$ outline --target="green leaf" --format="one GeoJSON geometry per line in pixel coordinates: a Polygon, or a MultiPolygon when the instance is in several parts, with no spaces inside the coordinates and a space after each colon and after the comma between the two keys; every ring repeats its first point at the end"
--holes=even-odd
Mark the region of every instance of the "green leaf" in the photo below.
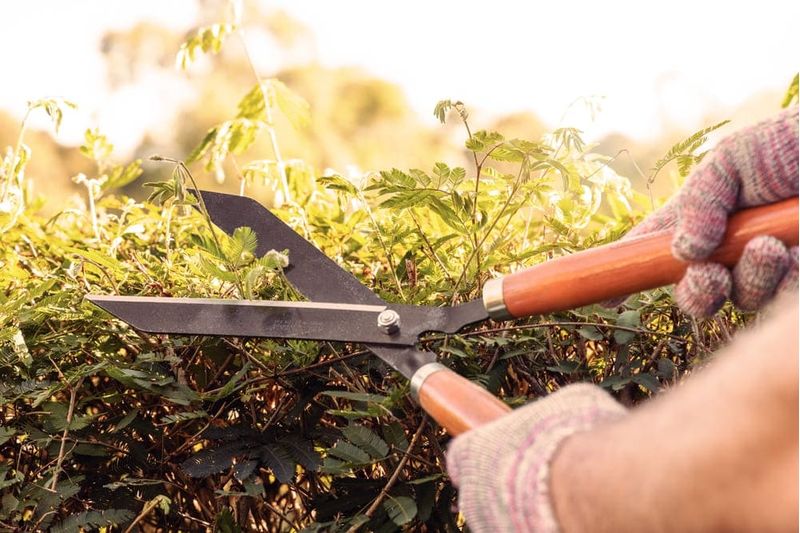
{"type": "Polygon", "coordinates": [[[295,469],[295,464],[286,448],[276,443],[264,446],[259,449],[259,456],[264,464],[270,469],[278,480],[282,483],[290,483],[294,477],[295,469]]]}
{"type": "Polygon", "coordinates": [[[78,455],[90,456],[97,457],[107,457],[110,453],[109,449],[103,446],[94,444],[84,443],[80,443],[74,447],[73,452],[78,455]]]}
{"type": "Polygon", "coordinates": [[[579,371],[582,365],[580,361],[568,360],[565,359],[558,361],[557,365],[549,366],[547,368],[548,370],[562,374],[573,374],[579,371]]]}
{"type": "Polygon", "coordinates": [[[262,81],[260,85],[255,85],[242,99],[238,105],[239,110],[237,118],[262,121],[271,124],[270,116],[266,112],[264,103],[265,97],[270,111],[279,110],[295,128],[301,128],[307,126],[310,121],[310,107],[306,100],[290,89],[279,80],[273,78],[262,81]]]}
{"type": "Polygon", "coordinates": [[[232,513],[229,508],[225,507],[216,515],[214,523],[214,533],[242,533],[242,529],[235,521],[232,513]]]}
{"type": "Polygon", "coordinates": [[[307,126],[310,121],[310,107],[308,102],[277,79],[271,79],[266,82],[271,86],[277,106],[295,128],[299,128],[307,126]]]}
{"type": "Polygon", "coordinates": [[[236,479],[240,481],[243,481],[250,477],[250,476],[256,469],[258,465],[258,461],[254,460],[249,460],[245,461],[236,463],[233,468],[233,473],[236,479]]]}
{"type": "Polygon", "coordinates": [[[585,326],[577,329],[576,331],[584,338],[590,340],[598,341],[604,339],[604,335],[597,327],[593,326],[585,326]]]}
{"type": "Polygon", "coordinates": [[[113,167],[113,168],[108,175],[108,179],[102,186],[102,190],[105,191],[117,188],[121,188],[129,184],[138,178],[143,172],[141,165],[141,159],[138,159],[125,166],[120,165],[113,167]]]}
{"type": "Polygon", "coordinates": [[[226,37],[232,33],[237,29],[235,25],[229,24],[213,24],[198,29],[188,40],[181,45],[176,58],[176,64],[179,69],[185,70],[195,61],[199,53],[210,53],[215,54],[219,52],[226,37]]]}
{"type": "Polygon", "coordinates": [[[313,442],[309,440],[305,440],[296,435],[290,435],[279,442],[288,450],[294,460],[307,470],[314,471],[318,470],[321,463],[321,458],[314,448],[313,442]]]}
{"type": "Polygon", "coordinates": [[[416,503],[412,498],[405,496],[394,496],[388,495],[386,500],[383,505],[389,517],[396,525],[401,526],[410,522],[417,516],[417,507],[416,503]]]}
{"type": "Polygon", "coordinates": [[[2,513],[3,517],[6,517],[18,509],[19,500],[11,493],[9,492],[2,496],[2,513]]]}
{"type": "Polygon", "coordinates": [[[199,396],[206,401],[218,401],[227,397],[237,390],[245,385],[242,381],[246,376],[250,368],[250,363],[248,362],[228,380],[223,387],[214,392],[204,393],[199,396]]]}
{"type": "Polygon", "coordinates": [[[356,446],[365,451],[374,459],[381,459],[386,457],[389,452],[389,447],[386,442],[377,435],[371,430],[365,426],[361,425],[350,425],[342,429],[342,432],[349,441],[356,446]]]}
{"type": "Polygon", "coordinates": [[[189,164],[199,160],[205,155],[216,137],[218,131],[218,127],[214,127],[209,130],[201,141],[186,158],[186,163],[189,164]]]}
{"type": "Polygon", "coordinates": [[[250,227],[240,227],[235,229],[230,238],[225,240],[223,244],[223,249],[226,259],[236,267],[240,267],[252,263],[255,259],[255,254],[257,246],[257,235],[250,227]]]}
{"type": "Polygon", "coordinates": [[[409,443],[406,437],[403,427],[397,422],[393,422],[383,427],[383,435],[386,442],[390,445],[404,452],[408,447],[409,443]]]}
{"type": "Polygon", "coordinates": [[[15,435],[16,435],[16,430],[11,427],[0,426],[0,445],[3,445],[15,435]]]}
{"type": "Polygon", "coordinates": [[[213,448],[204,449],[190,457],[181,464],[182,470],[191,477],[202,478],[225,471],[226,469],[230,468],[237,456],[241,454],[250,447],[250,443],[241,441],[236,441],[213,448]]]}
{"type": "Polygon", "coordinates": [[[662,358],[657,361],[657,372],[658,376],[667,379],[672,379],[676,376],[677,369],[673,361],[667,358],[662,358]]]}
{"type": "Polygon", "coordinates": [[[615,391],[623,389],[626,385],[632,381],[631,377],[616,375],[608,378],[604,380],[600,385],[605,388],[610,388],[615,391]]]}
{"type": "Polygon", "coordinates": [[[389,397],[381,395],[366,393],[360,393],[345,391],[340,391],[330,390],[319,393],[334,398],[341,398],[369,403],[377,403],[381,404],[387,401],[389,397]]]}
{"type": "Polygon", "coordinates": [[[68,100],[61,98],[55,97],[53,98],[49,98],[34,100],[28,102],[28,111],[31,111],[35,109],[44,109],[47,114],[53,122],[56,133],[58,133],[63,117],[63,112],[65,108],[77,109],[76,104],[68,100]]]}
{"type": "Polygon", "coordinates": [[[471,357],[465,351],[459,348],[452,346],[444,346],[440,348],[441,352],[449,353],[463,359],[468,359],[471,357]]]}
{"type": "Polygon", "coordinates": [[[113,150],[113,144],[110,143],[106,135],[100,133],[99,129],[86,129],[84,136],[84,143],[80,146],[79,150],[81,154],[94,161],[101,162],[105,161],[111,154],[113,150]]]}
{"type": "Polygon", "coordinates": [[[690,156],[706,142],[708,134],[716,130],[729,123],[729,120],[725,120],[709,127],[701,129],[682,141],[672,146],[668,151],[666,155],[657,161],[651,171],[650,182],[654,181],[657,174],[661,170],[669,163],[674,160],[681,158],[683,162],[681,170],[682,175],[688,172],[688,167],[694,160],[687,160],[685,156],[690,156]]]}
{"type": "Polygon", "coordinates": [[[435,473],[424,477],[415,479],[407,482],[411,485],[419,485],[427,483],[431,481],[437,480],[443,477],[443,474],[439,473],[435,473]]]}
{"type": "Polygon", "coordinates": [[[87,511],[70,516],[61,522],[57,523],[50,529],[51,533],[72,533],[81,529],[98,529],[102,527],[115,526],[122,526],[133,520],[135,515],[131,510],[125,509],[109,509],[102,511],[87,511]]]}
{"type": "Polygon", "coordinates": [[[127,427],[134,420],[139,413],[139,409],[132,409],[117,423],[112,432],[116,432],[127,427]]]}
{"type": "Polygon", "coordinates": [[[317,178],[317,181],[328,189],[345,193],[352,196],[357,196],[358,192],[355,186],[347,179],[337,174],[331,174],[317,178]]]}
{"type": "Polygon", "coordinates": [[[365,464],[371,462],[370,455],[365,451],[349,442],[339,439],[334,445],[334,446],[328,449],[328,454],[343,460],[349,463],[360,464],[365,464]]]}
{"type": "Polygon", "coordinates": [[[789,107],[793,103],[797,103],[799,98],[798,94],[799,88],[799,75],[795,74],[787,90],[781,103],[781,107],[785,108],[789,107]]]}
{"type": "MultiPolygon", "coordinates": [[[[621,313],[616,320],[617,325],[630,328],[639,328],[641,324],[640,312],[637,310],[632,310],[621,313]]],[[[638,335],[634,332],[618,329],[614,331],[614,339],[619,344],[625,344],[633,340],[638,335]]]]}
{"type": "Polygon", "coordinates": [[[160,422],[162,424],[167,425],[179,423],[191,420],[208,418],[209,416],[205,410],[198,410],[196,411],[180,412],[163,416],[160,422]]]}
{"type": "Polygon", "coordinates": [[[654,393],[658,392],[660,389],[660,384],[657,378],[653,375],[649,373],[641,373],[632,376],[630,380],[654,393]]]}

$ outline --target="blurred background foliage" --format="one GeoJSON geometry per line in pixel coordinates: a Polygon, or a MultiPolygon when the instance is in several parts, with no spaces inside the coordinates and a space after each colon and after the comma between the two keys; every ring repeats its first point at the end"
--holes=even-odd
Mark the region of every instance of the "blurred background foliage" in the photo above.
{"type": "MultiPolygon", "coordinates": [[[[280,118],[275,125],[286,160],[299,159],[319,169],[332,168],[344,173],[349,168],[364,171],[390,167],[406,168],[423,167],[433,160],[466,160],[457,125],[437,127],[422,119],[409,106],[403,88],[355,67],[325,67],[318,62],[312,30],[282,10],[268,9],[262,2],[248,1],[243,5],[244,29],[262,40],[269,40],[275,56],[287,67],[259,75],[277,78],[307,101],[312,111],[309,126],[296,130],[280,118]]],[[[99,43],[111,93],[139,90],[147,83],[176,104],[155,129],[148,130],[129,156],[145,160],[144,174],[151,178],[163,177],[164,168],[145,161],[154,152],[180,158],[191,152],[208,129],[235,114],[235,105],[252,85],[252,70],[238,39],[214,55],[205,56],[185,72],[175,68],[175,52],[187,36],[184,32],[150,21],[140,21],[127,28],[107,31],[99,43]]],[[[38,155],[27,171],[46,200],[45,212],[54,213],[79,189],[68,178],[91,167],[73,147],[61,145],[52,129],[29,130],[26,141],[38,155]]],[[[671,145],[692,132],[675,125],[663,131],[660,138],[643,141],[611,132],[597,142],[596,152],[616,157],[610,167],[631,179],[635,189],[642,189],[652,167],[671,145]]],[[[530,111],[503,115],[479,114],[483,128],[505,132],[507,137],[536,138],[559,124],[546,124],[530,111]]],[[[753,96],[726,118],[750,120],[754,117],[766,116],[778,95],[761,93],[753,96]]],[[[227,2],[209,0],[198,2],[198,19],[201,25],[214,23],[230,15],[227,2]]],[[[13,145],[18,134],[19,119],[0,109],[0,145],[13,145]]],[[[219,185],[211,174],[199,172],[197,178],[202,186],[234,192],[239,187],[235,179],[219,185]]],[[[674,189],[675,183],[666,175],[651,185],[657,195],[667,195],[674,189]]],[[[268,150],[267,139],[259,139],[245,157],[268,150]]],[[[143,193],[137,185],[131,185],[125,192],[141,199],[143,193]]],[[[259,199],[269,200],[267,191],[252,190],[259,199]]],[[[590,107],[597,102],[579,100],[573,105],[590,107]]],[[[719,119],[710,108],[707,124],[719,119]]],[[[231,162],[226,162],[226,171],[235,173],[231,162]]]]}

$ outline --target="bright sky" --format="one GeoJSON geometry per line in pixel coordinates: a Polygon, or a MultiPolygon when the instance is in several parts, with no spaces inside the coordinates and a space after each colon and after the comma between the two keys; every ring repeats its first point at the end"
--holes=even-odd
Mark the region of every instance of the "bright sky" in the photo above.
{"type": "MultiPolygon", "coordinates": [[[[591,125],[582,105],[573,106],[565,121],[588,130],[589,137],[616,130],[641,139],[654,136],[667,126],[700,127],[708,110],[735,108],[758,91],[783,91],[797,67],[797,22],[800,18],[800,2],[762,0],[756,3],[676,0],[658,2],[612,0],[603,2],[584,0],[537,2],[495,0],[491,2],[412,0],[397,2],[269,0],[266,5],[280,7],[312,28],[320,61],[328,66],[355,65],[402,85],[413,107],[429,121],[435,101],[445,98],[459,99],[487,114],[529,110],[556,126],[572,103],[581,97],[604,96],[602,112],[591,125]]],[[[79,103],[81,111],[65,118],[62,139],[74,142],[88,125],[100,125],[120,146],[135,145],[144,128],[158,129],[171,103],[184,97],[179,87],[141,86],[110,95],[97,45],[103,32],[111,28],[124,28],[144,19],[184,30],[196,24],[196,7],[192,0],[113,0],[28,0],[4,4],[3,30],[0,34],[0,62],[4,74],[0,89],[0,106],[20,116],[26,100],[52,94],[67,97],[79,103]]],[[[277,52],[266,40],[254,40],[250,46],[260,65],[274,65],[277,52]]]]}

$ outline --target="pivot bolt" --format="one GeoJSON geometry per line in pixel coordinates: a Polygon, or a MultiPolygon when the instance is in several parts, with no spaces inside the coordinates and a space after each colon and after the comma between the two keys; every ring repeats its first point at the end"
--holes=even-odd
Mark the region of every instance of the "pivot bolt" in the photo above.
{"type": "Polygon", "coordinates": [[[378,315],[377,322],[378,328],[386,334],[393,334],[399,330],[400,322],[400,316],[396,311],[389,309],[383,311],[378,315]]]}

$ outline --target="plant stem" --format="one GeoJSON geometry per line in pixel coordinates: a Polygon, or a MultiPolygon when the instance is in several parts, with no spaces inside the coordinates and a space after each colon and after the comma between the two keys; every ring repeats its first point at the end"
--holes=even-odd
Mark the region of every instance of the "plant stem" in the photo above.
{"type": "MultiPolygon", "coordinates": [[[[152,156],[150,160],[173,162],[180,171],[188,177],[193,189],[196,193],[201,212],[205,220],[217,249],[224,255],[222,246],[217,236],[209,213],[206,207],[200,190],[193,176],[183,161],[163,156],[152,156]]],[[[226,255],[226,267],[236,276],[236,287],[241,297],[245,298],[245,293],[242,281],[238,270],[226,255]]]]}
{"type": "MultiPolygon", "coordinates": [[[[70,385],[70,401],[66,417],[65,426],[62,434],[61,441],[53,476],[49,490],[55,491],[64,459],[66,454],[66,444],[68,437],[69,427],[72,421],[76,404],[78,388],[82,385],[83,377],[74,385],[70,385]]],[[[66,379],[61,372],[56,365],[56,367],[59,373],[62,377],[62,379],[66,379]]]]}
{"type": "Polygon", "coordinates": [[[387,247],[381,233],[380,228],[375,219],[371,209],[366,199],[361,191],[358,191],[358,194],[371,222],[375,229],[379,241],[386,255],[392,274],[394,280],[401,297],[405,302],[406,298],[399,279],[397,276],[391,250],[387,247]]]}
{"type": "MultiPolygon", "coordinates": [[[[477,153],[472,151],[473,158],[476,170],[474,196],[471,217],[473,227],[477,226],[477,208],[482,167],[483,162],[485,161],[486,157],[479,161],[477,153]]],[[[476,262],[476,269],[478,278],[480,278],[480,247],[477,232],[473,232],[473,245],[474,249],[470,259],[475,256],[476,262]]],[[[469,139],[472,140],[472,134],[467,119],[467,115],[463,105],[455,107],[457,110],[466,130],[469,139]]],[[[465,268],[469,268],[469,260],[465,266],[465,268]]],[[[480,279],[477,280],[480,288],[480,279]]]]}
{"type": "MultiPolygon", "coordinates": [[[[410,457],[410,453],[416,444],[427,422],[427,415],[425,415],[422,421],[417,428],[412,438],[406,451],[386,484],[382,489],[378,496],[372,503],[364,514],[367,518],[371,518],[388,495],[389,492],[398,479],[400,474],[410,457]]],[[[347,533],[354,533],[358,530],[360,526],[356,525],[348,529],[347,533]]]]}
{"type": "MultiPolygon", "coordinates": [[[[470,337],[503,332],[542,328],[569,326],[591,326],[626,331],[639,334],[648,334],[660,336],[674,340],[678,342],[685,343],[690,342],[685,339],[668,333],[641,328],[596,322],[561,321],[555,322],[545,322],[489,329],[459,334],[462,337],[470,337]]],[[[424,340],[435,340],[446,339],[446,336],[428,337],[424,340]]]]}
{"type": "Polygon", "coordinates": [[[408,210],[408,211],[420,235],[428,249],[430,254],[435,261],[440,267],[447,278],[452,284],[453,280],[451,275],[450,275],[449,271],[442,261],[438,256],[434,250],[431,244],[424,233],[421,227],[414,214],[413,208],[408,210]]]}
{"type": "MultiPolygon", "coordinates": [[[[261,93],[264,104],[265,116],[265,124],[268,134],[274,158],[275,158],[281,183],[281,187],[286,203],[298,211],[303,226],[304,236],[307,240],[310,238],[310,230],[305,211],[293,198],[289,186],[285,163],[282,157],[273,121],[272,109],[268,92],[265,88],[257,71],[251,55],[247,46],[243,27],[239,24],[237,27],[237,33],[240,38],[244,52],[246,58],[252,74],[261,93]]],[[[244,186],[242,188],[242,195],[244,186]]]]}
{"type": "MultiPolygon", "coordinates": [[[[4,201],[6,199],[9,189],[9,185],[12,179],[13,173],[22,145],[24,134],[27,126],[27,122],[31,112],[30,106],[26,111],[21,123],[20,131],[18,135],[17,140],[13,154],[9,163],[9,167],[7,171],[6,179],[3,185],[3,192],[0,201],[4,201]]],[[[22,192],[22,179],[17,174],[17,185],[22,192]]]]}
{"type": "Polygon", "coordinates": [[[160,495],[147,502],[144,506],[142,510],[125,531],[125,533],[131,533],[134,527],[150,513],[160,502],[163,495],[160,495]]]}
{"type": "Polygon", "coordinates": [[[96,239],[100,242],[100,234],[97,219],[94,194],[94,186],[91,182],[87,182],[87,187],[89,202],[90,215],[93,229],[96,239]]]}
{"type": "Polygon", "coordinates": [[[451,306],[456,303],[458,296],[458,288],[465,279],[470,263],[502,217],[519,188],[523,171],[527,165],[527,157],[522,163],[514,185],[506,201],[497,216],[488,229],[465,263],[464,269],[462,271],[453,288],[453,294],[451,300],[451,306]]]}

